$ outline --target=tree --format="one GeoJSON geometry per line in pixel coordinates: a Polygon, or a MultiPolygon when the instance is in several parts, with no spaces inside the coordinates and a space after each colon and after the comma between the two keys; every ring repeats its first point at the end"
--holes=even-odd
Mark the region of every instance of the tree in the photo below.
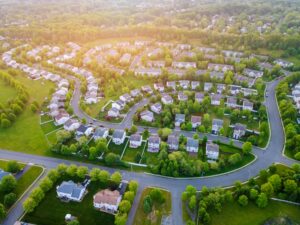
{"type": "Polygon", "coordinates": [[[40,188],[45,192],[47,192],[52,188],[53,184],[53,182],[48,178],[50,177],[46,177],[41,181],[40,186],[40,188]]]}
{"type": "Polygon", "coordinates": [[[72,165],[69,165],[66,171],[67,175],[71,177],[75,177],[77,173],[77,166],[74,164],[70,164],[72,165]]]}
{"type": "Polygon", "coordinates": [[[3,204],[4,202],[5,207],[9,208],[10,207],[16,202],[17,198],[17,197],[15,193],[8,193],[10,194],[6,194],[4,197],[3,204]]]}
{"type": "Polygon", "coordinates": [[[6,217],[6,213],[5,208],[3,204],[0,204],[0,220],[2,220],[6,217]]]}
{"type": "Polygon", "coordinates": [[[48,178],[54,183],[56,182],[59,177],[59,174],[57,170],[53,169],[51,169],[48,174],[48,178]]]}
{"type": "Polygon", "coordinates": [[[64,164],[59,164],[57,167],[57,172],[58,172],[60,176],[64,176],[66,173],[68,166],[64,164]]]}
{"type": "Polygon", "coordinates": [[[132,191],[129,191],[125,192],[124,196],[124,200],[128,200],[132,205],[133,202],[135,197],[135,193],[132,191]]]}
{"type": "Polygon", "coordinates": [[[270,182],[271,183],[273,187],[275,192],[280,190],[281,188],[281,179],[279,175],[277,174],[275,174],[273,175],[268,178],[268,182],[270,182]]]}
{"type": "Polygon", "coordinates": [[[143,201],[143,209],[146,214],[149,214],[152,210],[152,205],[153,205],[151,197],[149,195],[145,196],[145,197],[143,201]]]}
{"type": "Polygon", "coordinates": [[[194,210],[196,207],[197,199],[196,201],[196,196],[194,195],[192,196],[191,197],[189,201],[189,205],[188,203],[190,209],[194,210]]]}
{"type": "Polygon", "coordinates": [[[131,205],[130,201],[126,200],[122,200],[119,205],[119,209],[121,213],[128,213],[130,211],[131,205]]]}
{"type": "Polygon", "coordinates": [[[271,183],[269,182],[266,183],[262,185],[261,186],[261,192],[265,193],[266,195],[270,197],[274,192],[274,189],[271,183]]]}
{"type": "Polygon", "coordinates": [[[36,201],[37,203],[41,202],[41,201],[45,196],[44,192],[43,191],[40,187],[35,188],[32,192],[31,191],[30,197],[36,201]]]}
{"type": "Polygon", "coordinates": [[[89,176],[91,177],[91,181],[98,181],[100,172],[101,170],[97,168],[94,168],[90,171],[89,176]]]}
{"type": "Polygon", "coordinates": [[[121,181],[122,179],[122,174],[121,176],[120,172],[117,171],[115,172],[111,175],[111,178],[110,178],[112,182],[118,185],[121,181]]]}
{"type": "Polygon", "coordinates": [[[135,195],[138,189],[138,182],[134,180],[131,180],[129,183],[129,191],[131,191],[135,193],[135,195]]]}
{"type": "Polygon", "coordinates": [[[101,153],[106,153],[108,151],[107,144],[107,140],[103,138],[102,138],[97,141],[96,150],[101,153]]]}
{"type": "Polygon", "coordinates": [[[0,186],[0,190],[4,193],[9,193],[13,191],[16,187],[17,183],[16,178],[11,175],[6,175],[8,176],[4,176],[1,181],[0,186]]]}
{"type": "Polygon", "coordinates": [[[119,156],[113,153],[108,153],[105,157],[105,162],[106,164],[111,166],[112,165],[113,165],[117,162],[119,161],[119,156]]]}
{"type": "Polygon", "coordinates": [[[132,135],[133,134],[137,132],[137,128],[134,124],[130,129],[129,131],[132,135]]]}
{"type": "Polygon", "coordinates": [[[79,166],[76,173],[78,175],[76,176],[82,179],[88,174],[88,168],[84,166],[79,166]]]}
{"type": "Polygon", "coordinates": [[[155,188],[151,190],[149,194],[152,200],[161,204],[166,200],[164,198],[161,190],[157,188],[155,188]]]}
{"type": "Polygon", "coordinates": [[[284,191],[288,193],[291,193],[297,190],[297,183],[293,180],[289,179],[285,181],[284,184],[284,191]]]}
{"type": "Polygon", "coordinates": [[[104,170],[101,170],[99,173],[99,181],[103,183],[106,183],[109,179],[110,175],[108,171],[104,170]]]}
{"type": "Polygon", "coordinates": [[[242,160],[241,155],[238,153],[236,153],[234,154],[230,156],[229,155],[228,161],[231,165],[235,165],[236,164],[242,160]]]}
{"type": "Polygon", "coordinates": [[[251,153],[252,149],[252,143],[250,142],[245,142],[242,146],[242,150],[244,154],[248,154],[251,153]]]}
{"type": "Polygon", "coordinates": [[[242,196],[239,196],[238,202],[241,206],[245,207],[244,206],[248,205],[248,197],[245,195],[241,195],[242,196]]]}
{"type": "Polygon", "coordinates": [[[21,168],[20,164],[16,163],[18,162],[14,160],[10,161],[7,163],[7,171],[11,173],[16,173],[20,171],[21,169],[21,168]]]}
{"type": "Polygon", "coordinates": [[[115,216],[115,225],[125,225],[127,221],[127,214],[123,214],[119,213],[115,216]]]}
{"type": "Polygon", "coordinates": [[[35,207],[38,205],[36,201],[32,198],[30,197],[26,199],[23,203],[23,208],[26,213],[30,213],[34,211],[35,207]]]}
{"type": "Polygon", "coordinates": [[[77,220],[73,220],[71,221],[70,221],[66,224],[69,225],[80,225],[79,221],[77,220]]]}
{"type": "Polygon", "coordinates": [[[100,152],[95,148],[97,147],[90,147],[89,150],[89,158],[90,160],[94,160],[98,157],[100,152]]]}
{"type": "Polygon", "coordinates": [[[250,192],[249,195],[251,196],[249,196],[251,200],[255,200],[256,199],[258,195],[258,191],[257,190],[252,188],[251,190],[250,188],[250,192]]]}
{"type": "Polygon", "coordinates": [[[266,194],[264,193],[260,193],[256,201],[257,206],[260,208],[265,208],[268,204],[268,198],[266,194]]]}

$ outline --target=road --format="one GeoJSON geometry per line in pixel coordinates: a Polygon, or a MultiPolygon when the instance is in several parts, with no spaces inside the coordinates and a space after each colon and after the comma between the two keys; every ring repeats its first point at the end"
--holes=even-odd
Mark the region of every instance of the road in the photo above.
{"type": "MultiPolygon", "coordinates": [[[[209,177],[191,178],[176,179],[149,174],[126,171],[98,166],[92,164],[75,162],[54,158],[32,155],[4,150],[0,150],[0,158],[9,159],[13,159],[42,165],[47,169],[55,168],[58,164],[62,163],[69,164],[73,163],[86,166],[90,168],[97,167],[102,169],[106,169],[111,172],[119,170],[122,174],[124,179],[131,180],[133,179],[138,181],[140,185],[137,197],[128,218],[128,225],[132,225],[134,216],[141,193],[142,189],[148,186],[155,186],[167,189],[172,193],[172,219],[174,225],[180,225],[184,224],[182,219],[181,196],[182,192],[188,184],[194,185],[200,190],[204,185],[208,187],[228,186],[233,184],[236,180],[245,181],[252,177],[257,175],[259,171],[266,168],[273,163],[281,163],[290,165],[296,161],[287,158],[282,155],[282,151],[285,143],[284,133],[275,97],[275,88],[279,81],[278,79],[267,84],[268,97],[265,102],[269,118],[271,131],[269,144],[264,150],[254,146],[253,152],[256,156],[256,160],[251,164],[246,167],[240,169],[223,175],[209,177]]],[[[107,122],[95,121],[80,110],[78,105],[80,97],[80,83],[76,82],[74,95],[72,101],[72,105],[74,109],[74,113],[80,118],[86,118],[88,122],[92,122],[96,125],[101,125],[117,129],[123,129],[131,125],[131,119],[135,111],[141,104],[134,105],[132,112],[129,113],[122,123],[118,124],[112,124],[107,122]]],[[[23,213],[21,204],[25,199],[26,195],[20,202],[11,212],[2,225],[11,225],[13,221],[19,218],[23,213]]],[[[207,133],[209,139],[217,140],[218,139],[225,142],[229,142],[230,138],[215,136],[207,133]]],[[[180,131],[183,135],[192,136],[194,132],[186,132],[180,131]]],[[[235,141],[236,146],[242,146],[241,142],[235,141]]],[[[154,128],[151,128],[150,131],[158,131],[154,128]]],[[[139,130],[143,130],[143,127],[139,127],[139,130]]],[[[146,102],[142,102],[141,105],[146,104],[146,102]]]]}

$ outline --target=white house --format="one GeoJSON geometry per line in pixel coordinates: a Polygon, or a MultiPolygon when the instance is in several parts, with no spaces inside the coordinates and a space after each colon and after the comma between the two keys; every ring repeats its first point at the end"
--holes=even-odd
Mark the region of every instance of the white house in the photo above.
{"type": "Polygon", "coordinates": [[[164,87],[163,84],[159,83],[155,83],[154,85],[154,89],[160,92],[163,92],[164,91],[164,87]]]}
{"type": "Polygon", "coordinates": [[[237,98],[233,97],[228,97],[227,100],[226,105],[227,103],[227,107],[236,108],[238,106],[237,103],[237,98]]]}
{"type": "Polygon", "coordinates": [[[159,152],[161,139],[160,138],[158,135],[151,135],[148,139],[148,149],[146,149],[150,152],[159,152]]]}
{"type": "Polygon", "coordinates": [[[214,134],[218,134],[220,130],[223,126],[223,120],[217,119],[213,119],[212,124],[212,133],[214,134]]]}
{"type": "Polygon", "coordinates": [[[201,125],[201,119],[203,119],[199,116],[191,116],[191,120],[192,126],[194,129],[201,125]]]}
{"type": "Polygon", "coordinates": [[[85,186],[81,185],[82,184],[77,184],[72,181],[63,181],[60,186],[57,186],[56,191],[58,198],[65,199],[73,201],[80,202],[83,198],[86,192],[86,188],[89,183],[88,181],[85,186]]]}
{"type": "Polygon", "coordinates": [[[211,97],[211,105],[218,106],[221,104],[221,100],[223,96],[219,94],[212,94],[211,97]]]}
{"type": "Polygon", "coordinates": [[[181,124],[185,122],[185,114],[176,114],[175,119],[175,126],[179,127],[181,124]]]}
{"type": "Polygon", "coordinates": [[[244,100],[243,103],[243,107],[242,108],[243,110],[247,110],[252,111],[253,109],[253,103],[248,100],[244,100]]]}
{"type": "Polygon", "coordinates": [[[122,199],[122,195],[120,194],[118,190],[116,190],[112,191],[108,189],[105,189],[100,191],[93,196],[93,202],[94,208],[104,212],[112,214],[116,214],[118,210],[119,203],[120,203],[122,199]]]}
{"type": "Polygon", "coordinates": [[[245,135],[246,131],[246,125],[245,125],[238,123],[234,125],[233,138],[235,139],[239,139],[243,136],[245,135]]]}
{"type": "Polygon", "coordinates": [[[117,144],[115,145],[120,145],[124,143],[126,136],[126,132],[122,130],[115,130],[113,134],[112,139],[113,143],[117,144]]]}
{"type": "Polygon", "coordinates": [[[70,119],[70,115],[68,113],[64,112],[63,112],[61,113],[60,113],[56,116],[55,116],[54,120],[55,118],[55,125],[60,126],[58,125],[63,125],[65,123],[70,119]]]}
{"type": "Polygon", "coordinates": [[[80,123],[78,120],[74,119],[69,119],[64,125],[64,129],[68,131],[74,131],[79,128],[81,124],[80,123]]]}
{"type": "Polygon", "coordinates": [[[101,138],[107,138],[107,137],[109,134],[109,129],[107,128],[97,128],[95,132],[93,137],[95,141],[96,140],[97,140],[101,138]]]}
{"type": "Polygon", "coordinates": [[[198,140],[191,138],[187,138],[187,143],[186,148],[187,152],[191,153],[195,153],[198,152],[199,144],[199,140],[198,140]]]}
{"type": "Polygon", "coordinates": [[[168,138],[167,143],[170,151],[174,151],[178,150],[179,146],[179,138],[174,135],[169,135],[168,138]]]}
{"type": "Polygon", "coordinates": [[[168,104],[172,104],[173,102],[173,100],[171,96],[167,94],[164,94],[161,98],[162,103],[168,105],[168,104]]]}
{"type": "Polygon", "coordinates": [[[141,146],[142,144],[142,136],[139,134],[134,134],[130,136],[130,147],[133,148],[137,148],[141,146]]]}
{"type": "Polygon", "coordinates": [[[141,119],[148,122],[153,122],[154,120],[154,116],[153,112],[149,111],[150,110],[146,110],[140,113],[140,115],[141,119]]]}
{"type": "Polygon", "coordinates": [[[93,127],[87,126],[82,124],[82,126],[81,124],[77,130],[76,129],[76,134],[77,136],[81,136],[86,135],[84,136],[89,136],[93,133],[94,129],[93,127]]]}
{"type": "Polygon", "coordinates": [[[206,144],[206,155],[208,159],[216,161],[214,160],[217,160],[219,157],[219,145],[215,144],[211,141],[208,141],[206,144]]]}
{"type": "Polygon", "coordinates": [[[120,114],[118,109],[114,107],[113,107],[108,111],[108,115],[107,113],[108,117],[113,117],[114,118],[119,117],[120,114]]]}

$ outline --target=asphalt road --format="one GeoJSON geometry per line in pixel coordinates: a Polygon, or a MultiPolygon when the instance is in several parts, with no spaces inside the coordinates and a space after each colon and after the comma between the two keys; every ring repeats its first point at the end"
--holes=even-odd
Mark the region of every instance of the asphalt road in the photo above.
{"type": "MultiPolygon", "coordinates": [[[[138,181],[140,185],[137,197],[128,218],[128,225],[133,223],[134,216],[141,193],[142,189],[148,186],[155,186],[167,189],[172,193],[172,219],[174,225],[180,225],[184,224],[182,219],[181,198],[181,194],[184,189],[189,184],[196,186],[198,190],[204,185],[208,187],[227,186],[232,185],[236,180],[245,181],[252,177],[257,175],[259,171],[266,168],[273,163],[281,163],[290,165],[296,161],[287,158],[282,155],[282,151],[284,146],[285,140],[281,121],[275,97],[275,88],[279,81],[278,79],[267,84],[268,97],[265,102],[269,117],[271,132],[270,142],[264,150],[254,146],[253,152],[257,158],[254,162],[246,167],[240,169],[223,175],[209,177],[191,178],[177,179],[159,176],[150,174],[133,172],[103,167],[85,163],[73,162],[72,161],[33,155],[5,150],[0,150],[0,158],[9,159],[13,159],[42,165],[47,169],[55,168],[58,164],[62,163],[69,164],[73,163],[80,165],[88,166],[89,168],[98,167],[112,172],[117,170],[121,172],[124,179],[132,180],[133,179],[138,181]]],[[[96,125],[102,125],[110,128],[121,129],[131,126],[131,119],[139,105],[138,103],[127,116],[121,124],[113,124],[100,121],[95,121],[80,110],[78,105],[80,97],[80,83],[77,81],[72,103],[75,115],[81,118],[86,118],[88,122],[92,122],[96,125]]],[[[13,208],[7,218],[2,225],[11,225],[22,215],[23,211],[21,205],[27,195],[25,195],[17,206],[13,208]]],[[[207,134],[209,139],[217,140],[217,139],[229,143],[230,139],[207,134]]],[[[189,132],[177,131],[188,136],[192,136],[194,132],[189,132]]],[[[236,146],[241,146],[242,143],[235,141],[236,146]]],[[[150,131],[158,131],[154,128],[151,128],[150,131]]],[[[140,132],[145,128],[139,127],[140,132]]],[[[142,101],[141,105],[147,103],[142,101]]]]}

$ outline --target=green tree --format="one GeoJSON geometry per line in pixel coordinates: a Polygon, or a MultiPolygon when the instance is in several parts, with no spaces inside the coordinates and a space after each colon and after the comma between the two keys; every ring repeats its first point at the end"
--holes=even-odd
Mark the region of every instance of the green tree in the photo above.
{"type": "Polygon", "coordinates": [[[189,201],[189,205],[188,203],[190,209],[194,210],[196,207],[197,199],[196,201],[196,196],[194,195],[192,196],[191,197],[189,201]]]}
{"type": "Polygon", "coordinates": [[[284,191],[288,193],[291,193],[297,190],[297,183],[293,180],[289,179],[285,181],[284,184],[284,191]]]}
{"type": "Polygon", "coordinates": [[[265,208],[268,204],[268,198],[266,194],[264,193],[260,193],[256,201],[257,206],[260,208],[265,208]]]}
{"type": "Polygon", "coordinates": [[[143,209],[146,214],[149,214],[152,210],[152,205],[153,205],[151,197],[149,195],[145,196],[145,197],[143,201],[143,209]]]}
{"type": "Polygon", "coordinates": [[[26,213],[30,213],[34,211],[34,210],[38,204],[37,203],[33,198],[30,197],[26,199],[23,203],[23,208],[26,213]]]}
{"type": "Polygon", "coordinates": [[[50,177],[46,177],[41,181],[40,186],[40,187],[44,192],[48,192],[53,186],[53,182],[48,178],[50,177]]]}
{"type": "Polygon", "coordinates": [[[245,195],[241,195],[242,196],[239,196],[238,202],[242,207],[243,205],[243,207],[248,205],[248,197],[245,195]]]}
{"type": "Polygon", "coordinates": [[[5,207],[9,208],[10,207],[16,202],[17,198],[17,197],[15,193],[8,193],[10,194],[6,194],[4,197],[3,204],[4,202],[5,207]]]}
{"type": "Polygon", "coordinates": [[[99,173],[99,181],[103,183],[105,183],[109,180],[110,176],[109,172],[105,170],[101,170],[99,173]]]}
{"type": "Polygon", "coordinates": [[[6,175],[8,176],[4,176],[1,181],[0,186],[0,190],[4,193],[9,193],[13,191],[16,187],[17,186],[17,182],[15,178],[11,175],[6,175]]]}
{"type": "Polygon", "coordinates": [[[271,183],[269,182],[266,183],[262,185],[261,186],[261,192],[265,193],[269,198],[274,192],[274,189],[271,183]]]}
{"type": "Polygon", "coordinates": [[[110,178],[112,182],[118,185],[122,180],[122,174],[121,176],[120,172],[117,171],[113,173],[110,178]]]}
{"type": "Polygon", "coordinates": [[[10,160],[7,164],[7,171],[11,173],[16,173],[20,171],[21,170],[21,166],[20,163],[19,165],[17,161],[13,160],[11,162],[10,160]]]}
{"type": "Polygon", "coordinates": [[[115,217],[115,225],[125,225],[127,221],[127,214],[123,213],[125,214],[118,213],[115,217]]]}
{"type": "Polygon", "coordinates": [[[76,172],[77,177],[81,178],[82,180],[87,174],[88,176],[88,168],[84,166],[79,166],[76,172]]]}
{"type": "Polygon", "coordinates": [[[89,176],[91,177],[91,181],[98,181],[100,172],[101,170],[97,168],[94,168],[90,171],[89,176]]]}
{"type": "Polygon", "coordinates": [[[128,213],[130,211],[131,205],[130,201],[126,200],[122,200],[119,205],[119,211],[122,213],[128,213]]]}
{"type": "Polygon", "coordinates": [[[149,194],[152,200],[161,204],[165,201],[164,196],[163,198],[163,194],[161,190],[157,188],[155,188],[151,190],[149,194]]]}
{"type": "Polygon", "coordinates": [[[245,142],[242,146],[242,150],[244,154],[248,154],[251,153],[252,149],[252,143],[250,142],[245,142]]]}
{"type": "Polygon", "coordinates": [[[132,191],[128,191],[126,192],[125,192],[124,196],[124,200],[126,200],[130,201],[131,205],[133,202],[135,197],[135,193],[132,191]]]}
{"type": "Polygon", "coordinates": [[[2,220],[6,217],[6,213],[5,208],[3,204],[0,204],[0,220],[2,220]]]}
{"type": "Polygon", "coordinates": [[[275,174],[273,175],[268,178],[268,182],[270,182],[271,183],[273,187],[275,192],[280,190],[281,188],[281,179],[279,175],[277,174],[275,174]]]}

